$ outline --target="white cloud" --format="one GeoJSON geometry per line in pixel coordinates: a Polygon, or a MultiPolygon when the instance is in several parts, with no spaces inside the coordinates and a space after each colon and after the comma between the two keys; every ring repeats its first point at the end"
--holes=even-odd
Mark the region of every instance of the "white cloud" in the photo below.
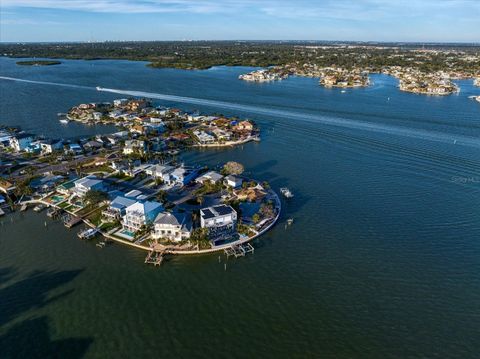
{"type": "Polygon", "coordinates": [[[240,10],[252,10],[250,14],[261,14],[274,17],[296,18],[325,18],[355,20],[375,19],[381,16],[418,15],[428,15],[450,10],[455,11],[462,11],[473,16],[480,16],[480,0],[405,0],[401,1],[379,0],[298,0],[294,1],[284,0],[135,0],[1,0],[1,8],[32,8],[59,9],[77,11],[113,13],[168,13],[177,12],[200,13],[217,13],[234,12],[240,10]]]}

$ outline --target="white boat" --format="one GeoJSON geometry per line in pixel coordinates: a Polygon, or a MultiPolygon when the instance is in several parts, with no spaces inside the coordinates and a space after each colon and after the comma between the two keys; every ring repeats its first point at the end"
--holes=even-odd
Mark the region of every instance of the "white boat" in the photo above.
{"type": "Polygon", "coordinates": [[[98,230],[97,228],[90,228],[79,232],[77,235],[80,239],[89,239],[93,237],[97,234],[98,230]]]}
{"type": "Polygon", "coordinates": [[[284,187],[282,188],[280,188],[280,192],[287,198],[293,198],[294,196],[293,194],[288,188],[284,187]]]}
{"type": "Polygon", "coordinates": [[[58,121],[63,124],[68,124],[70,122],[67,118],[63,118],[58,121]]]}
{"type": "Polygon", "coordinates": [[[43,204],[39,204],[33,208],[33,211],[37,212],[41,212],[42,210],[46,208],[47,207],[43,204]]]}
{"type": "Polygon", "coordinates": [[[98,86],[96,88],[97,91],[102,91],[102,88],[98,86]]]}

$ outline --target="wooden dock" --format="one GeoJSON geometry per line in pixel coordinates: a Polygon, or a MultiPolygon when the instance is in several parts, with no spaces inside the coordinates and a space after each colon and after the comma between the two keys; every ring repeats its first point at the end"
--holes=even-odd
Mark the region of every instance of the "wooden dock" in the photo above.
{"type": "Polygon", "coordinates": [[[224,249],[224,252],[227,257],[234,256],[235,258],[242,257],[246,256],[247,254],[254,253],[254,247],[249,243],[245,243],[241,244],[233,245],[229,247],[224,249]]]}
{"type": "Polygon", "coordinates": [[[145,263],[148,264],[152,264],[155,266],[159,266],[162,264],[164,257],[164,251],[159,252],[157,251],[149,251],[145,259],[145,263]]]}
{"type": "Polygon", "coordinates": [[[76,225],[80,223],[82,220],[81,218],[76,216],[67,214],[63,218],[64,225],[68,228],[71,228],[76,225]]]}
{"type": "Polygon", "coordinates": [[[60,208],[52,207],[50,208],[49,208],[47,212],[47,216],[54,219],[59,217],[61,214],[62,210],[60,208]]]}

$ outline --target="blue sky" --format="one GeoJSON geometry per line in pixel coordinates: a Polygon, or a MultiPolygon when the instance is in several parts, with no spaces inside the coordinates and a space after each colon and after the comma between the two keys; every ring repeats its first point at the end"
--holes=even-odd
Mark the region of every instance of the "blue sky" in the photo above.
{"type": "Polygon", "coordinates": [[[0,0],[0,41],[94,41],[115,40],[172,40],[273,39],[392,41],[445,42],[480,42],[480,0],[135,0],[0,0]]]}

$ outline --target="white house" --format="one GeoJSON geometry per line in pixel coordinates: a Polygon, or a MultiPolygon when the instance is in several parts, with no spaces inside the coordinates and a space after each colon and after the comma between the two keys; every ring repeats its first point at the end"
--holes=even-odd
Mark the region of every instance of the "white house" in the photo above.
{"type": "Polygon", "coordinates": [[[172,166],[166,165],[153,165],[146,170],[146,174],[154,177],[155,178],[160,179],[165,183],[170,184],[172,180],[170,174],[176,169],[172,166]]]}
{"type": "Polygon", "coordinates": [[[137,140],[126,140],[125,143],[123,150],[123,154],[132,154],[136,152],[142,154],[146,153],[147,147],[145,141],[137,140]]]}
{"type": "Polygon", "coordinates": [[[220,174],[214,171],[209,171],[196,179],[195,181],[198,183],[204,184],[204,183],[209,181],[210,182],[214,184],[215,184],[222,180],[223,176],[220,174]]]}
{"type": "Polygon", "coordinates": [[[126,214],[126,208],[138,202],[134,199],[122,196],[118,196],[113,200],[112,200],[108,208],[102,212],[103,218],[108,221],[112,221],[119,220],[126,214]]]}
{"type": "Polygon", "coordinates": [[[127,104],[128,103],[128,99],[117,99],[113,101],[114,106],[117,107],[123,106],[127,104]]]}
{"type": "Polygon", "coordinates": [[[178,242],[189,238],[192,230],[192,224],[191,215],[184,213],[175,213],[163,212],[158,214],[154,222],[154,229],[151,237],[158,239],[160,238],[172,240],[178,242]]]}
{"type": "Polygon", "coordinates": [[[209,238],[215,243],[221,240],[224,240],[230,238],[236,234],[237,212],[230,206],[223,204],[202,209],[200,210],[201,228],[207,228],[209,233],[209,238]]]}
{"type": "Polygon", "coordinates": [[[86,193],[91,190],[101,191],[105,191],[105,186],[103,181],[94,176],[88,176],[74,182],[74,188],[72,188],[72,191],[76,194],[81,197],[85,196],[86,193]]]}
{"type": "Polygon", "coordinates": [[[215,142],[215,137],[210,134],[209,134],[204,131],[198,130],[196,130],[192,132],[196,137],[198,140],[200,144],[210,144],[215,142]]]}
{"type": "Polygon", "coordinates": [[[59,140],[43,140],[39,142],[41,148],[41,152],[44,154],[49,154],[59,150],[63,149],[63,142],[59,140]]]}
{"type": "Polygon", "coordinates": [[[226,185],[232,188],[237,188],[241,186],[243,182],[243,181],[241,178],[233,176],[234,175],[229,175],[227,176],[226,176],[224,181],[225,185],[226,185]]]}
{"type": "Polygon", "coordinates": [[[131,205],[126,208],[125,215],[122,219],[122,225],[125,230],[135,233],[137,231],[143,226],[152,223],[155,219],[158,214],[163,211],[163,207],[160,203],[152,201],[147,201],[143,202],[139,201],[131,205]]]}
{"type": "Polygon", "coordinates": [[[170,183],[176,183],[182,185],[186,185],[192,181],[197,175],[199,170],[188,168],[182,166],[177,168],[170,174],[170,183]]]}
{"type": "Polygon", "coordinates": [[[18,152],[23,151],[28,147],[29,147],[34,139],[34,135],[23,133],[25,134],[19,134],[14,136],[10,138],[9,142],[10,146],[11,147],[16,151],[18,152]]]}

